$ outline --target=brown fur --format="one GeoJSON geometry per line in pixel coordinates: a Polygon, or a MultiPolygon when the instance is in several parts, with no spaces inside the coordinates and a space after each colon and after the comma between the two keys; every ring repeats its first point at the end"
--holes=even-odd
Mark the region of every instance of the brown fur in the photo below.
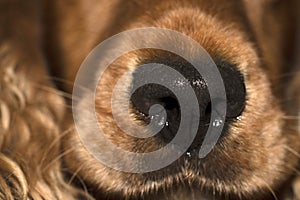
{"type": "MultiPolygon", "coordinates": [[[[299,190],[299,178],[295,178],[299,161],[300,147],[297,112],[295,108],[300,105],[299,82],[296,73],[300,65],[296,40],[298,19],[296,15],[297,1],[272,0],[250,1],[191,0],[183,1],[176,0],[102,1],[97,0],[81,1],[42,1],[0,0],[0,25],[5,28],[0,28],[0,75],[0,106],[0,195],[0,199],[77,199],[80,194],[89,197],[80,186],[70,185],[75,175],[88,186],[88,191],[98,199],[275,199],[300,199],[299,190]],[[95,45],[112,35],[128,29],[152,26],[171,29],[184,33],[198,42],[215,58],[227,61],[236,65],[244,76],[247,93],[247,104],[240,120],[233,123],[226,136],[205,159],[197,162],[198,170],[183,158],[162,170],[145,174],[130,174],[111,169],[100,163],[86,151],[79,139],[62,97],[67,96],[55,89],[49,75],[73,82],[78,68],[83,60],[95,45]],[[71,180],[66,179],[65,174],[71,174],[71,180]]],[[[153,50],[140,50],[122,56],[113,63],[99,84],[96,102],[98,118],[104,125],[105,134],[117,145],[130,151],[148,152],[161,146],[155,139],[140,140],[127,136],[114,123],[109,105],[113,87],[122,74],[135,68],[139,62],[153,57],[164,58],[166,54],[153,50]]],[[[72,84],[61,80],[57,86],[70,93],[72,84]]],[[[119,102],[126,102],[126,98],[120,94],[119,102]]],[[[83,98],[81,106],[85,108],[83,98]]],[[[101,141],[97,141],[101,147],[101,141]]]]}

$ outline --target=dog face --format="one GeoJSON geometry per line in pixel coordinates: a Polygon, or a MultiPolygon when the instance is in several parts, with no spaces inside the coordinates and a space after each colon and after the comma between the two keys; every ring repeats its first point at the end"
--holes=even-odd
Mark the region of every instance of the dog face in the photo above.
{"type": "MultiPolygon", "coordinates": [[[[151,3],[146,1],[138,3],[139,15],[133,19],[126,15],[125,26],[118,30],[114,27],[112,32],[135,28],[148,27],[156,27],[170,29],[183,33],[197,42],[208,52],[215,62],[223,79],[227,98],[227,114],[222,135],[213,149],[205,158],[198,158],[197,153],[203,140],[211,114],[210,105],[211,100],[207,95],[207,88],[194,84],[195,81],[205,81],[202,77],[193,70],[185,59],[172,53],[155,49],[143,49],[130,52],[117,58],[105,72],[98,84],[96,93],[95,106],[98,120],[105,135],[113,144],[126,151],[141,153],[146,153],[154,151],[164,146],[174,137],[180,123],[181,108],[177,99],[164,88],[156,85],[143,86],[129,97],[130,89],[135,83],[136,74],[142,64],[153,63],[165,64],[184,74],[194,90],[198,99],[201,116],[196,138],[189,150],[170,165],[159,170],[145,173],[128,173],[112,169],[97,160],[85,149],[76,133],[69,135],[66,141],[66,147],[76,146],[75,150],[66,156],[66,162],[69,167],[89,182],[102,190],[107,196],[116,194],[121,198],[137,198],[150,199],[154,197],[176,199],[190,199],[209,198],[250,199],[257,198],[266,199],[272,197],[290,177],[297,163],[296,155],[290,152],[298,148],[297,131],[292,128],[292,122],[284,120],[285,114],[273,93],[273,86],[269,79],[270,75],[266,69],[270,69],[260,57],[262,53],[258,47],[259,43],[255,41],[241,3],[227,1],[220,4],[214,1],[160,2],[151,3]],[[145,139],[134,138],[128,135],[118,127],[112,114],[111,103],[112,93],[117,82],[126,72],[130,72],[118,96],[116,111],[123,121],[132,120],[143,127],[149,123],[149,110],[151,106],[158,103],[166,108],[168,126],[164,127],[157,136],[145,139]],[[123,112],[123,107],[130,103],[130,117],[123,112]]],[[[101,152],[107,152],[105,141],[96,140],[101,152]]],[[[79,108],[85,111],[88,96],[80,101],[79,108]]],[[[160,43],[165,42],[158,37],[154,41],[160,43]]],[[[128,125],[128,130],[136,131],[128,125]]],[[[129,159],[128,163],[134,162],[129,159]]]]}

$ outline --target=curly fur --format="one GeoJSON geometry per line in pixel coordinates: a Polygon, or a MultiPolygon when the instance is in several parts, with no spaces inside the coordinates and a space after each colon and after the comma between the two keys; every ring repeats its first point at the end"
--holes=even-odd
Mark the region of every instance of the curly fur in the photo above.
{"type": "Polygon", "coordinates": [[[1,57],[1,65],[0,72],[3,76],[0,77],[1,95],[0,106],[1,120],[1,124],[0,128],[1,132],[1,163],[0,167],[1,173],[1,199],[25,199],[29,198],[36,199],[46,198],[53,199],[57,198],[62,199],[70,199],[72,193],[65,191],[71,191],[71,186],[67,185],[64,180],[61,171],[61,164],[59,160],[60,135],[60,123],[64,113],[63,104],[63,100],[58,94],[39,89],[36,84],[39,84],[28,80],[28,76],[22,72],[18,71],[17,65],[21,64],[11,55],[3,53],[3,48],[1,53],[6,57],[1,57]]]}

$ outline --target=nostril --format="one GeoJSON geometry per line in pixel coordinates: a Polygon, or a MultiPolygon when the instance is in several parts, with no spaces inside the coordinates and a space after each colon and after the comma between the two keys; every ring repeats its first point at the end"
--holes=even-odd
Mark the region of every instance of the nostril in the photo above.
{"type": "Polygon", "coordinates": [[[180,109],[179,104],[176,97],[169,90],[163,86],[156,84],[148,84],[139,88],[135,91],[131,97],[131,101],[133,106],[138,113],[140,113],[144,115],[144,120],[148,122],[149,114],[150,109],[152,105],[158,104],[162,105],[165,109],[167,113],[167,120],[170,119],[176,119],[180,117],[179,112],[180,114],[180,109]]]}
{"type": "Polygon", "coordinates": [[[225,86],[227,101],[227,108],[226,117],[229,118],[233,118],[237,117],[241,114],[244,109],[246,102],[246,90],[243,76],[236,66],[234,66],[226,64],[221,64],[219,68],[225,86]]]}
{"type": "MultiPolygon", "coordinates": [[[[177,99],[170,90],[163,86],[156,84],[148,84],[139,88],[132,94],[131,99],[132,105],[134,110],[137,114],[137,119],[144,121],[147,124],[149,124],[152,117],[150,113],[149,113],[151,106],[158,104],[162,105],[165,110],[167,115],[165,121],[165,125],[161,131],[155,136],[165,143],[170,142],[177,133],[178,126],[180,123],[180,107],[177,99]]],[[[162,113],[157,113],[155,114],[159,115],[162,113]]],[[[160,122],[159,120],[156,122],[160,122]]],[[[160,116],[155,116],[158,117],[160,116]]]]}
{"type": "Polygon", "coordinates": [[[209,116],[210,115],[212,110],[211,106],[211,102],[209,102],[206,107],[205,110],[205,116],[209,116]]]}
{"type": "Polygon", "coordinates": [[[170,110],[179,109],[179,105],[177,99],[173,97],[162,97],[164,98],[160,98],[159,101],[162,102],[162,103],[165,108],[165,109],[170,110]]]}

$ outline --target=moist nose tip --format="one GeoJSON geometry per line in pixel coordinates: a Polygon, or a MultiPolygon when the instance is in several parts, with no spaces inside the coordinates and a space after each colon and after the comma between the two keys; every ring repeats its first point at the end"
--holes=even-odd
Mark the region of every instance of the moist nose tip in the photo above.
{"type": "MultiPolygon", "coordinates": [[[[155,104],[160,104],[165,108],[167,115],[165,127],[156,135],[165,142],[169,142],[176,136],[180,121],[180,110],[183,106],[180,106],[177,98],[170,90],[164,86],[157,84],[147,84],[137,89],[131,96],[131,101],[134,108],[140,113],[147,117],[141,120],[149,121],[149,111],[151,106],[155,104]]],[[[217,65],[225,87],[227,101],[226,118],[236,118],[241,114],[245,106],[246,96],[246,91],[242,74],[238,70],[236,66],[225,63],[217,65]]],[[[200,75],[196,69],[190,66],[181,66],[177,67],[175,66],[174,68],[188,80],[196,95],[199,107],[194,109],[199,109],[201,118],[197,135],[195,139],[200,144],[206,133],[204,133],[208,126],[212,110],[212,105],[209,92],[206,84],[204,78],[200,75]]],[[[135,77],[133,74],[133,84],[135,77]]]]}

